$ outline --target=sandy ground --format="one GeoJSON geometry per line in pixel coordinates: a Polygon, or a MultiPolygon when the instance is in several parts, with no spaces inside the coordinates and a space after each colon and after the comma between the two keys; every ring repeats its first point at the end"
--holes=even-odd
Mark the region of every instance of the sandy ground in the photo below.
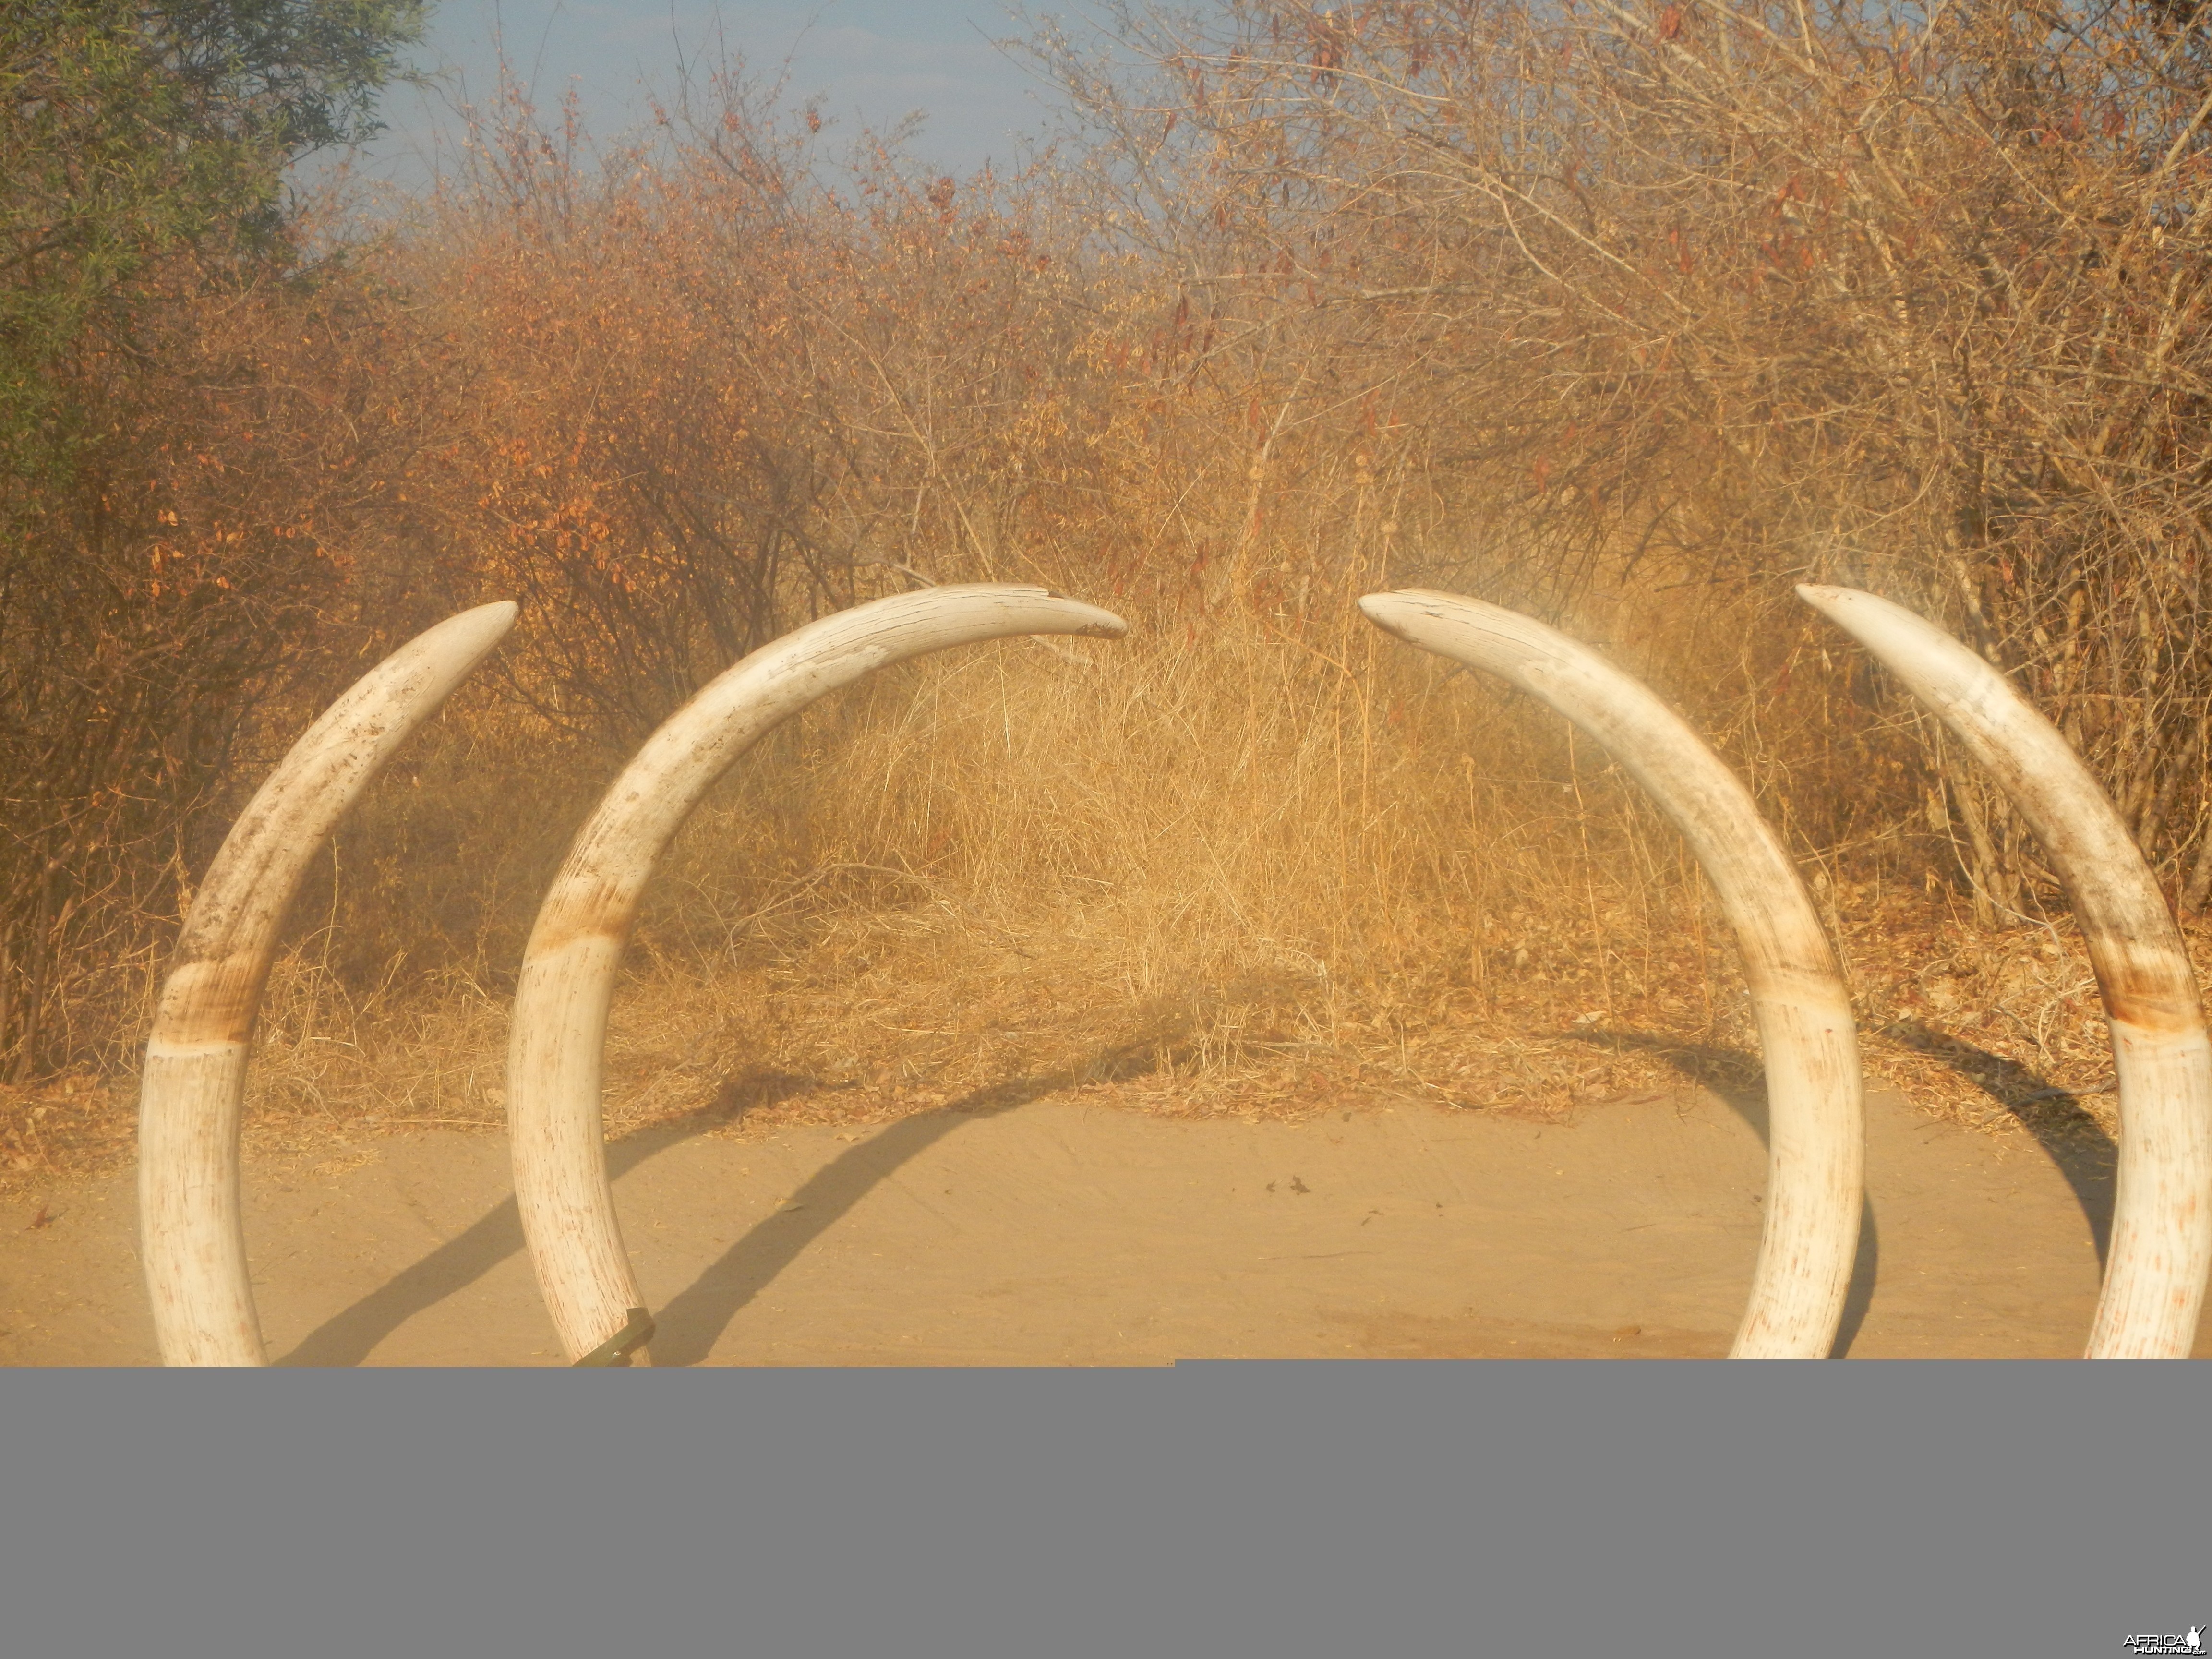
{"type": "MultiPolygon", "coordinates": [[[[979,1113],[936,1112],[878,1127],[644,1130],[611,1149],[624,1226],[659,1329],[653,1358],[665,1364],[1146,1365],[1210,1358],[1722,1356],[1745,1297],[1759,1234],[1764,1159],[1757,1103],[1689,1091],[1590,1106],[1564,1125],[1401,1104],[1334,1111],[1304,1123],[1162,1118],[1065,1096],[979,1113]]],[[[498,1136],[426,1131],[249,1164],[247,1230],[271,1356],[289,1365],[550,1365],[560,1356],[526,1267],[498,1136]]],[[[1843,1344],[1851,1357],[2071,1357],[2087,1337],[2112,1200],[2112,1148],[1994,1138],[1946,1125],[1883,1093],[1869,1100],[1869,1209],[1843,1344]]],[[[0,1363],[15,1365],[144,1364],[155,1358],[137,1263],[132,1182],[127,1175],[64,1185],[0,1209],[0,1363]]]]}

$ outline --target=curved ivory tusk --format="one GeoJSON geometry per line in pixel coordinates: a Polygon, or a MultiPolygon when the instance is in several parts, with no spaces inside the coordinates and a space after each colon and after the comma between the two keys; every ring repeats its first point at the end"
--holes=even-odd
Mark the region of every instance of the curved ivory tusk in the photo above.
{"type": "Polygon", "coordinates": [[[2199,993],[2179,930],[2146,862],[2109,798],[2061,733],[1983,658],[1914,612],[1863,591],[1808,584],[1796,592],[1855,638],[1902,680],[1996,780],[2040,842],[2067,890],[2091,957],[2112,1036],[2123,1134],[2106,1275],[2087,1350],[2087,1358],[2186,1358],[2193,1341],[2212,1261],[2212,1057],[2199,993]]]}
{"type": "Polygon", "coordinates": [[[1477,600],[1435,592],[1411,591],[1363,598],[1360,609],[1383,629],[1442,655],[1495,673],[1547,703],[1598,743],[1644,787],[1689,842],[1738,937],[1765,1055],[1770,1107],[1770,1158],[1764,1235],[1748,1304],[1731,1350],[1735,1358],[1824,1358],[1832,1350],[1853,1264],[1863,1199],[1863,1085],[1852,1012],[1827,939],[1795,866],[1743,786],[1698,736],[1650,690],[1580,643],[1525,616],[1477,600]]]}
{"type": "Polygon", "coordinates": [[[616,974],[647,881],[660,854],[708,787],[763,733],[827,693],[891,662],[973,641],[1035,633],[1121,637],[1127,626],[1113,614],[1033,586],[941,586],[877,600],[817,621],[752,653],[714,680],[648,738],[582,829],[541,908],[526,952],[514,1004],[508,1066],[508,1105],[517,1202],[539,1284],[569,1359],[620,1364],[645,1360],[650,1326],[621,1237],[605,1166],[601,1115],[603,1048],[616,974]]]}
{"type": "Polygon", "coordinates": [[[239,1137],[252,1031],[282,920],[308,862],[391,755],[511,629],[517,606],[501,601],[459,614],[422,634],[374,668],[326,710],[284,757],[228,833],[194,899],[160,998],[147,1051],[141,1094],[140,1191],[142,1246],[161,1354],[167,1365],[260,1365],[266,1363],[248,1272],[240,1203],[239,1137]]]}

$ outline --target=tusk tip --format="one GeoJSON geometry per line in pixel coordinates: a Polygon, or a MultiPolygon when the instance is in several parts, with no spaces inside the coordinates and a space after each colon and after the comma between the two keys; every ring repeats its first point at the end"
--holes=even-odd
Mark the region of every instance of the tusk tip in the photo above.
{"type": "Polygon", "coordinates": [[[471,665],[502,641],[514,626],[519,616],[520,605],[514,600],[502,600],[480,605],[454,615],[417,637],[423,641],[433,642],[432,649],[453,647],[465,655],[471,665]]]}
{"type": "Polygon", "coordinates": [[[962,592],[1020,601],[1048,600],[1057,615],[1053,624],[1030,631],[1091,638],[1121,639],[1127,634],[1128,623],[1117,615],[1048,587],[985,584],[946,586],[933,590],[940,593],[962,592]]]}
{"type": "Polygon", "coordinates": [[[1449,617],[1490,617],[1495,610],[1483,602],[1433,590],[1409,589],[1366,595],[1358,601],[1358,609],[1372,623],[1396,637],[1430,649],[1429,630],[1421,624],[1442,621],[1449,617]]]}
{"type": "Polygon", "coordinates": [[[460,613],[456,620],[476,619],[487,629],[495,629],[502,635],[513,627],[520,614],[519,602],[510,599],[503,599],[485,604],[460,613]]]}
{"type": "Polygon", "coordinates": [[[1868,596],[1855,589],[1828,584],[1805,583],[1796,585],[1794,591],[1802,600],[1824,614],[1832,615],[1837,608],[1868,596]]]}
{"type": "Polygon", "coordinates": [[[1358,601],[1358,607],[1370,622],[1392,634],[1402,635],[1405,624],[1413,607],[1409,595],[1402,591],[1365,595],[1358,601]]]}
{"type": "Polygon", "coordinates": [[[1053,592],[1050,596],[1064,607],[1073,626],[1067,630],[1079,636],[1111,640],[1123,638],[1128,631],[1128,623],[1118,615],[1084,602],[1053,592]]]}

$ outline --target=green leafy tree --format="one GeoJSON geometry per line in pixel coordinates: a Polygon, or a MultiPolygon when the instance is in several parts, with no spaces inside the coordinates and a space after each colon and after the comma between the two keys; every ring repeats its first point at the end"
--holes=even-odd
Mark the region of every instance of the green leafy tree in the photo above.
{"type": "Polygon", "coordinates": [[[422,34],[421,0],[14,0],[0,10],[0,447],[16,465],[57,457],[55,440],[74,434],[61,364],[89,345],[131,349],[143,278],[165,260],[221,246],[230,257],[265,257],[276,248],[282,172],[300,154],[372,134],[375,94],[403,71],[398,54],[422,34]]]}
{"type": "Polygon", "coordinates": [[[96,1053],[128,1003],[122,966],[156,951],[199,859],[192,831],[226,781],[232,742],[258,697],[314,644],[344,568],[300,507],[319,461],[287,460],[277,347],[343,332],[346,274],[309,279],[293,256],[284,207],[283,170],[301,154],[372,133],[378,91],[405,73],[400,53],[421,34],[423,0],[0,0],[0,1074],[28,1077],[96,1053]]]}

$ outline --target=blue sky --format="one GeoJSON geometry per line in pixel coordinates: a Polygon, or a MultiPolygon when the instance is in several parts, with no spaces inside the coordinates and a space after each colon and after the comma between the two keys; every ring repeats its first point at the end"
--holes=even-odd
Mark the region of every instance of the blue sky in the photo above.
{"type": "Polygon", "coordinates": [[[759,76],[771,80],[788,64],[790,102],[816,98],[834,139],[855,137],[864,126],[884,131],[917,110],[927,118],[910,150],[917,160],[960,174],[1018,158],[1018,135],[1045,125],[1047,89],[991,43],[1021,31],[1002,0],[444,0],[432,10],[426,43],[414,56],[420,69],[445,71],[440,90],[428,95],[401,87],[387,94],[381,113],[390,131],[364,149],[357,162],[365,175],[411,189],[428,178],[428,154],[460,128],[451,106],[490,96],[500,43],[546,112],[574,86],[594,132],[607,137],[646,120],[649,90],[672,88],[684,60],[713,65],[724,42],[759,76]]]}

